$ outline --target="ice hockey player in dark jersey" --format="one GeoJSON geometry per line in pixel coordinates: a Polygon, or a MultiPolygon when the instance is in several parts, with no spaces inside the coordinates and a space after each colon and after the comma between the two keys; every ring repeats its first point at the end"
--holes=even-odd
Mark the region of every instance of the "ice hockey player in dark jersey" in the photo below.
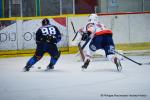
{"type": "Polygon", "coordinates": [[[55,26],[49,23],[51,22],[46,18],[42,20],[42,26],[37,30],[36,35],[36,43],[37,45],[35,53],[33,57],[29,59],[28,63],[27,61],[25,68],[24,66],[24,71],[29,71],[32,66],[41,59],[46,52],[51,56],[49,65],[48,65],[46,70],[54,69],[54,66],[59,58],[61,53],[60,52],[58,49],[57,45],[56,45],[61,39],[61,34],[58,28],[55,26]]]}

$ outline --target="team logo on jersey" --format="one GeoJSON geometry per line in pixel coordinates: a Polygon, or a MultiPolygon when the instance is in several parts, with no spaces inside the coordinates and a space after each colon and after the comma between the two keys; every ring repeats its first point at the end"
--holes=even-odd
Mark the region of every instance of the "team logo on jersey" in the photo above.
{"type": "Polygon", "coordinates": [[[108,52],[110,53],[114,53],[115,49],[115,47],[111,45],[110,47],[109,45],[109,49],[108,52]]]}
{"type": "Polygon", "coordinates": [[[93,45],[90,45],[90,49],[93,51],[96,51],[96,49],[95,45],[91,44],[93,45]]]}

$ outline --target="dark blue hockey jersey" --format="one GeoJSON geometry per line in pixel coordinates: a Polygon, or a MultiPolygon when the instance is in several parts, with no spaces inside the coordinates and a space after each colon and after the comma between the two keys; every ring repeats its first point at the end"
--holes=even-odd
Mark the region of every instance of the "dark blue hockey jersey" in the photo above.
{"type": "Polygon", "coordinates": [[[56,26],[50,24],[48,25],[47,25],[40,27],[36,33],[36,42],[41,42],[52,43],[56,43],[60,41],[61,39],[61,34],[59,30],[56,26]]]}

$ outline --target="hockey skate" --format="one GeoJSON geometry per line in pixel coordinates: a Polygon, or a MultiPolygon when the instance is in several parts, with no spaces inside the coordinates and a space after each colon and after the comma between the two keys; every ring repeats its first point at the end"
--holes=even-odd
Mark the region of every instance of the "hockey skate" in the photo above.
{"type": "Polygon", "coordinates": [[[118,71],[121,72],[122,68],[122,66],[119,59],[116,57],[114,58],[114,62],[116,66],[118,71]]]}
{"type": "Polygon", "coordinates": [[[49,64],[45,70],[45,71],[49,71],[53,69],[54,69],[54,65],[53,64],[49,64]]]}
{"type": "Polygon", "coordinates": [[[88,66],[90,61],[91,60],[87,59],[82,67],[82,70],[87,69],[88,66]]]}
{"type": "Polygon", "coordinates": [[[30,70],[31,66],[27,66],[27,64],[23,69],[24,72],[26,72],[30,70]]]}

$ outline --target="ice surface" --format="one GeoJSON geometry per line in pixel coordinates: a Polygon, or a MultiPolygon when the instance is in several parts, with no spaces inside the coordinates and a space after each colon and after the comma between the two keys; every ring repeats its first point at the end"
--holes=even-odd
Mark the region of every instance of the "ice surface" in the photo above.
{"type": "MultiPolygon", "coordinates": [[[[53,71],[48,72],[44,72],[44,68],[45,69],[49,62],[49,56],[44,56],[39,62],[34,65],[30,72],[22,72],[22,68],[23,68],[30,57],[4,58],[0,59],[0,100],[150,100],[150,65],[146,65],[140,66],[128,60],[121,61],[123,68],[122,72],[117,72],[116,66],[112,63],[104,60],[96,61],[91,62],[87,70],[81,72],[81,67],[84,62],[77,62],[75,59],[75,55],[62,55],[55,67],[53,71]],[[42,69],[38,69],[39,66],[42,69]]],[[[139,62],[150,62],[150,56],[131,56],[129,57],[139,62]]]]}

